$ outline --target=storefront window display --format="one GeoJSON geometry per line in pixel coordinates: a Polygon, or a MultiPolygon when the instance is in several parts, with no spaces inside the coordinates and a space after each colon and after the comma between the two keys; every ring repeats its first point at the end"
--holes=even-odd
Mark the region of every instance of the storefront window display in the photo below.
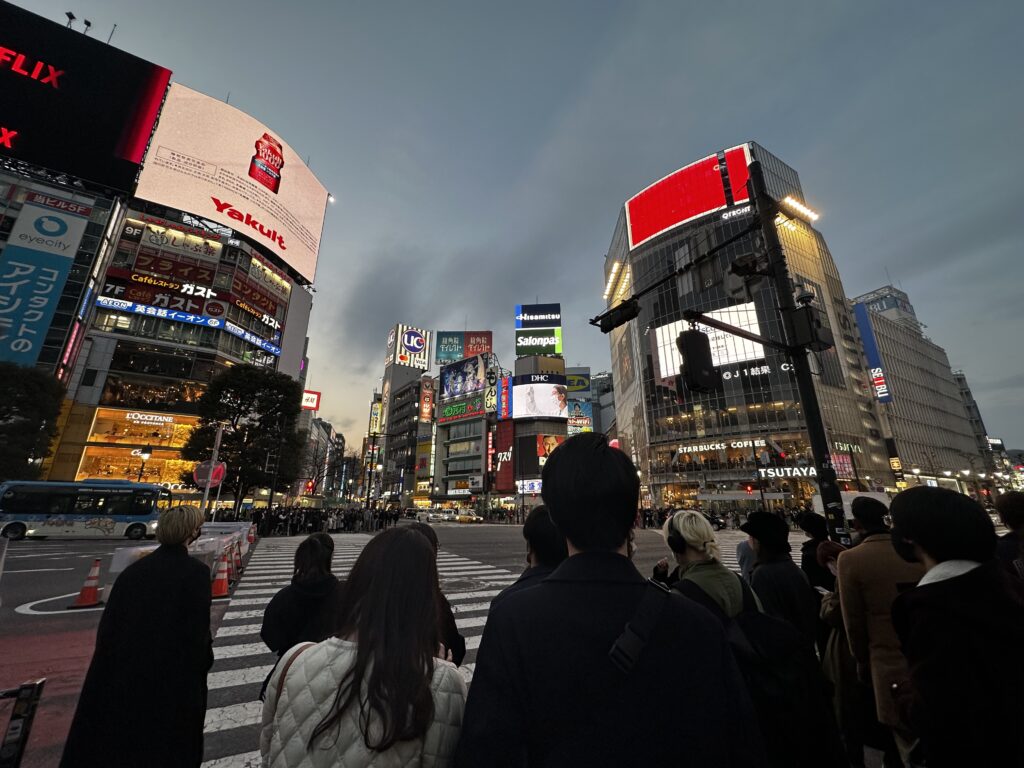
{"type": "Polygon", "coordinates": [[[140,448],[105,446],[86,446],[76,479],[80,481],[88,479],[127,480],[135,481],[139,479],[140,470],[142,470],[142,482],[163,484],[173,489],[182,487],[182,473],[193,470],[195,462],[181,460],[179,451],[154,449],[152,456],[143,464],[140,448]]]}
{"type": "Polygon", "coordinates": [[[101,398],[101,404],[154,409],[172,409],[176,411],[195,411],[198,401],[205,389],[205,385],[191,381],[164,382],[155,380],[109,374],[101,398]]]}
{"type": "Polygon", "coordinates": [[[192,430],[198,423],[198,418],[193,416],[107,408],[99,408],[88,440],[90,444],[151,446],[155,448],[179,448],[183,446],[192,430]]]}

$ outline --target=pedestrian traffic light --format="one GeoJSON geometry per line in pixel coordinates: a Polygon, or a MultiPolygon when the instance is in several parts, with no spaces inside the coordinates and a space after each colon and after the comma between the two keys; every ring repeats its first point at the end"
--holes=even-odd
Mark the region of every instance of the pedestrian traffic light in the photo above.
{"type": "Polygon", "coordinates": [[[680,333],[677,339],[677,347],[683,360],[680,373],[688,390],[700,393],[710,393],[722,390],[722,375],[714,366],[708,335],[693,328],[680,333]]]}
{"type": "Polygon", "coordinates": [[[639,300],[636,298],[632,298],[621,303],[615,307],[607,311],[599,320],[599,327],[602,332],[606,334],[618,327],[635,318],[639,315],[640,309],[639,300]]]}
{"type": "Polygon", "coordinates": [[[746,486],[746,491],[747,495],[752,495],[753,493],[753,488],[750,484],[746,486]]]}
{"type": "Polygon", "coordinates": [[[306,482],[305,487],[305,493],[310,495],[313,491],[313,484],[312,480],[310,480],[306,482]]]}

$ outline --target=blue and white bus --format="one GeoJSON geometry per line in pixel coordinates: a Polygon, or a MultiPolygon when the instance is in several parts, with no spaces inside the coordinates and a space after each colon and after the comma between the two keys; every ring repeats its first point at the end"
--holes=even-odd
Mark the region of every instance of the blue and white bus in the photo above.
{"type": "Polygon", "coordinates": [[[154,536],[160,511],[172,506],[172,494],[160,485],[124,481],[89,481],[78,482],[7,481],[0,484],[0,535],[15,541],[27,537],[126,538],[136,540],[154,536]]]}

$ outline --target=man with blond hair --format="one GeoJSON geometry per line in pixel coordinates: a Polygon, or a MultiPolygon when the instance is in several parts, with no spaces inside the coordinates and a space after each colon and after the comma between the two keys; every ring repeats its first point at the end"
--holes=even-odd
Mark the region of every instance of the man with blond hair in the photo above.
{"type": "Polygon", "coordinates": [[[198,767],[202,761],[207,688],[205,679],[213,661],[210,622],[211,592],[209,567],[190,556],[187,547],[199,537],[205,516],[197,507],[179,506],[161,512],[156,533],[160,546],[125,569],[115,582],[99,623],[93,658],[86,677],[60,765],[69,768],[198,767]]]}

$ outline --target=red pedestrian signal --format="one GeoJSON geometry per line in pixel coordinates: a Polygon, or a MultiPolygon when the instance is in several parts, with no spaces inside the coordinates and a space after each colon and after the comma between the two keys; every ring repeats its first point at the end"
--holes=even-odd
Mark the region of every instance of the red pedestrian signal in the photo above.
{"type": "Polygon", "coordinates": [[[752,495],[753,493],[753,489],[751,485],[747,485],[746,487],[746,491],[747,495],[752,495]]]}

